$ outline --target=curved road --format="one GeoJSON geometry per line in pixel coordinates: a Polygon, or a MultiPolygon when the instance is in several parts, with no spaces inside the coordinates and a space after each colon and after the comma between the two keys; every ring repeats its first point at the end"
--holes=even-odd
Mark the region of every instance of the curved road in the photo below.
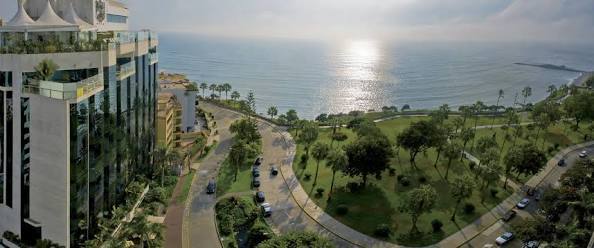
{"type": "MultiPolygon", "coordinates": [[[[262,136],[263,162],[261,172],[261,191],[265,192],[267,202],[271,203],[273,210],[273,214],[267,221],[276,233],[283,233],[294,230],[307,230],[322,234],[333,240],[338,247],[358,247],[352,243],[362,244],[367,247],[399,247],[398,245],[386,243],[365,235],[345,226],[326,214],[305,196],[304,201],[302,189],[299,184],[294,182],[292,171],[292,162],[295,148],[290,136],[285,131],[276,129],[271,125],[262,121],[258,121],[258,128],[262,136]],[[268,173],[272,164],[281,170],[278,176],[273,176],[268,173]]],[[[219,130],[219,142],[217,148],[199,165],[197,174],[192,185],[189,204],[184,220],[184,247],[220,247],[220,243],[216,232],[214,206],[216,202],[216,195],[206,195],[205,188],[209,178],[216,178],[220,163],[225,159],[231,144],[231,135],[228,130],[229,125],[236,119],[242,118],[242,114],[202,102],[202,108],[214,114],[219,130]]],[[[522,197],[521,193],[515,193],[491,211],[476,221],[431,247],[481,247],[485,244],[492,243],[494,239],[509,227],[498,220],[503,213],[513,207],[516,201],[522,197]]],[[[563,173],[572,165],[580,148],[570,152],[567,159],[569,165],[565,167],[549,166],[540,174],[532,178],[527,184],[535,186],[549,184],[555,184],[563,173]]],[[[529,218],[536,209],[534,204],[525,211],[520,211],[515,221],[524,218],[529,218]]],[[[556,165],[557,157],[547,163],[556,165]]],[[[509,247],[519,247],[519,242],[515,242],[509,247]]],[[[588,147],[594,154],[594,143],[588,147]]]]}

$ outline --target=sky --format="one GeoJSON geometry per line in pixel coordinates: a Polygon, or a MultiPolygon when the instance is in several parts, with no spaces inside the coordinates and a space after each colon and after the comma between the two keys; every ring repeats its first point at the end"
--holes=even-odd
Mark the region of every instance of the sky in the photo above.
{"type": "MultiPolygon", "coordinates": [[[[227,36],[286,37],[310,39],[378,39],[411,40],[483,40],[512,41],[516,40],[539,41],[575,41],[588,42],[594,39],[594,0],[588,0],[127,0],[131,13],[130,24],[133,29],[148,28],[163,32],[189,32],[207,35],[227,36]]],[[[0,0],[0,16],[7,20],[12,17],[16,0],[0,0]]]]}

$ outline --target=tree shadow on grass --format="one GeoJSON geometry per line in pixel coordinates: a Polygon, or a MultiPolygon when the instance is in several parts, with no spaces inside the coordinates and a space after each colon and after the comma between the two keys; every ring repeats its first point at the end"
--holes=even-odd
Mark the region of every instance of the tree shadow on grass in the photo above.
{"type": "Polygon", "coordinates": [[[397,223],[393,221],[396,211],[387,198],[383,190],[374,185],[368,185],[354,193],[349,192],[345,187],[337,188],[332,195],[332,200],[328,202],[326,212],[334,217],[346,225],[366,234],[372,235],[376,227],[381,224],[388,224],[395,232],[397,223]],[[337,210],[341,206],[347,206],[348,212],[343,215],[339,214],[337,210]]]}

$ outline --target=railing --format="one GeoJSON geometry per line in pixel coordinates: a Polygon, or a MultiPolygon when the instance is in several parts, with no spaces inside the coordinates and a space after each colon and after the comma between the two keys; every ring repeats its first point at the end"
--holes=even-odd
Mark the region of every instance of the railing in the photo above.
{"type": "Polygon", "coordinates": [[[149,53],[148,56],[149,63],[150,65],[154,64],[158,62],[158,53],[149,53]]]}
{"type": "Polygon", "coordinates": [[[121,80],[128,77],[132,75],[136,72],[135,67],[135,61],[133,60],[123,65],[118,65],[117,68],[116,76],[118,80],[121,80]]]}
{"type": "Polygon", "coordinates": [[[101,73],[78,82],[67,83],[63,83],[51,81],[37,80],[32,80],[27,84],[22,86],[25,93],[34,94],[55,99],[64,100],[73,100],[81,98],[103,88],[103,74],[101,73]]]}

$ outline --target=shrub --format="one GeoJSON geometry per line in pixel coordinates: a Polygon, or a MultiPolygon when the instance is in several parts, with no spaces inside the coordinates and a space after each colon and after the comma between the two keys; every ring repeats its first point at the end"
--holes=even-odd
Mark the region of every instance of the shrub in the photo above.
{"type": "Polygon", "coordinates": [[[349,210],[347,205],[346,205],[340,204],[342,205],[338,205],[336,209],[336,213],[341,216],[343,216],[347,214],[349,210]]]}
{"type": "Polygon", "coordinates": [[[497,198],[496,197],[498,193],[498,190],[493,188],[491,190],[490,188],[490,193],[493,198],[497,198]]]}
{"type": "Polygon", "coordinates": [[[397,177],[397,181],[399,182],[406,176],[402,175],[398,175],[397,177]]]}
{"type": "Polygon", "coordinates": [[[437,232],[441,231],[442,226],[443,228],[443,223],[439,220],[438,219],[434,219],[434,221],[433,219],[431,223],[433,230],[433,232],[437,232]]]}
{"type": "Polygon", "coordinates": [[[322,196],[320,195],[324,195],[323,194],[325,190],[326,189],[319,187],[321,188],[318,188],[316,189],[317,195],[322,196]]]}
{"type": "Polygon", "coordinates": [[[475,209],[475,206],[473,204],[467,203],[466,203],[463,208],[464,213],[466,214],[470,214],[474,213],[475,209]]]}
{"type": "Polygon", "coordinates": [[[469,166],[470,170],[474,170],[477,165],[475,162],[471,161],[470,163],[469,161],[469,166]]]}
{"type": "Polygon", "coordinates": [[[223,214],[222,213],[219,217],[219,223],[218,223],[221,234],[225,236],[230,235],[233,231],[233,222],[232,218],[229,215],[223,214]]]}
{"type": "Polygon", "coordinates": [[[389,168],[389,175],[391,176],[395,176],[396,174],[396,169],[392,168],[389,168]]]}
{"type": "Polygon", "coordinates": [[[305,164],[308,162],[309,158],[308,154],[305,154],[305,153],[301,155],[301,158],[300,163],[305,164]]]}
{"type": "Polygon", "coordinates": [[[309,181],[310,180],[312,175],[309,173],[305,173],[304,175],[304,179],[305,181],[309,181]]]}
{"type": "Polygon", "coordinates": [[[351,182],[347,183],[347,187],[351,193],[355,193],[359,191],[360,187],[360,185],[358,183],[354,182],[351,182]]]}
{"type": "Polygon", "coordinates": [[[385,238],[389,237],[392,231],[391,231],[390,227],[386,224],[380,224],[375,228],[374,233],[375,235],[379,237],[385,238]]]}
{"type": "Polygon", "coordinates": [[[411,183],[408,177],[404,177],[400,180],[400,184],[405,187],[410,186],[410,182],[411,183]]]}
{"type": "Polygon", "coordinates": [[[419,177],[418,181],[421,183],[425,183],[427,181],[426,177],[420,176],[422,177],[419,177]]]}

